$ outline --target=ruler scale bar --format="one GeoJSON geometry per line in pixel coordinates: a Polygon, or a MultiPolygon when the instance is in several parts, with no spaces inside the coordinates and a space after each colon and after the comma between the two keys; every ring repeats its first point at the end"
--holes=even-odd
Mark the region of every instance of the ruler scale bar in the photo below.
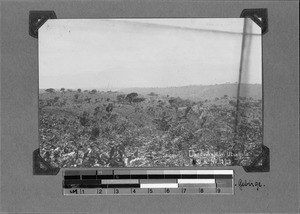
{"type": "Polygon", "coordinates": [[[97,176],[95,175],[82,175],[81,178],[84,179],[97,179],[97,176]]]}
{"type": "Polygon", "coordinates": [[[145,175],[140,174],[142,175],[137,175],[133,174],[135,175],[130,175],[131,179],[147,179],[148,177],[149,176],[145,174],[145,175]]]}
{"type": "Polygon", "coordinates": [[[201,183],[215,183],[215,179],[178,179],[178,183],[181,184],[186,184],[190,183],[194,184],[201,183]]]}
{"type": "Polygon", "coordinates": [[[114,179],[131,179],[131,175],[130,174],[124,175],[126,174],[119,174],[121,175],[117,174],[119,175],[114,175],[114,179]]]}
{"type": "Polygon", "coordinates": [[[201,188],[199,187],[204,188],[216,188],[217,185],[215,184],[208,184],[200,183],[196,184],[192,183],[187,183],[183,184],[179,184],[179,187],[196,187],[201,188]]]}
{"type": "Polygon", "coordinates": [[[109,184],[107,185],[108,187],[106,188],[141,188],[140,184],[109,184]]]}
{"type": "Polygon", "coordinates": [[[67,175],[69,176],[64,176],[64,179],[67,180],[74,180],[78,179],[79,180],[80,179],[80,175],[67,175]]]}
{"type": "Polygon", "coordinates": [[[143,183],[139,185],[141,186],[139,187],[144,188],[178,188],[178,184],[176,183],[143,183]]]}
{"type": "Polygon", "coordinates": [[[97,175],[97,179],[114,179],[114,175],[97,175]]]}
{"type": "Polygon", "coordinates": [[[165,174],[164,177],[165,175],[165,179],[177,179],[182,178],[182,175],[178,174],[165,174]]]}
{"type": "Polygon", "coordinates": [[[101,184],[139,184],[139,180],[137,179],[116,179],[112,180],[101,180],[101,184]]]}
{"type": "Polygon", "coordinates": [[[219,194],[230,195],[234,194],[234,187],[233,183],[234,177],[234,170],[153,170],[133,169],[135,170],[121,169],[115,170],[67,170],[63,172],[63,195],[130,195],[171,194],[219,194]]]}
{"type": "Polygon", "coordinates": [[[142,183],[146,184],[144,183],[150,184],[148,183],[152,184],[151,183],[153,184],[158,183],[163,183],[161,182],[166,183],[177,183],[177,179],[162,179],[164,180],[156,179],[140,179],[140,183],[142,184],[142,183]]]}

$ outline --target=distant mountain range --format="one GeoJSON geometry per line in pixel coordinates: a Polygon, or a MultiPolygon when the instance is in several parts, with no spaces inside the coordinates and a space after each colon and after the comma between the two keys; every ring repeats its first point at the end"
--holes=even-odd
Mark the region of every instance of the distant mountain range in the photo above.
{"type": "MultiPolygon", "coordinates": [[[[135,92],[142,95],[147,95],[152,92],[159,95],[163,95],[167,96],[168,95],[172,97],[179,97],[183,99],[189,99],[193,101],[197,101],[201,100],[219,98],[225,96],[223,95],[227,95],[230,97],[237,97],[238,84],[235,83],[229,84],[203,85],[196,85],[177,87],[153,88],[128,88],[119,90],[119,92],[128,93],[135,92]]],[[[240,84],[240,96],[245,97],[251,97],[255,99],[262,99],[262,84],[240,84]]]]}

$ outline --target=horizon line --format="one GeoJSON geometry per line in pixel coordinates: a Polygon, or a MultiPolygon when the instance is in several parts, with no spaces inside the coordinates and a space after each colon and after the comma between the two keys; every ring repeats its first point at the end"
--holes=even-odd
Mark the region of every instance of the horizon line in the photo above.
{"type": "Polygon", "coordinates": [[[225,85],[232,84],[230,85],[239,84],[256,85],[262,85],[262,83],[241,83],[235,82],[233,83],[228,82],[224,83],[208,84],[202,84],[194,85],[196,84],[191,85],[175,86],[165,86],[159,87],[161,86],[142,87],[135,86],[131,87],[81,87],[79,86],[75,88],[65,87],[61,87],[55,88],[53,87],[39,88],[39,90],[43,90],[51,88],[55,89],[59,89],[64,88],[67,90],[68,89],[74,90],[81,89],[87,90],[88,89],[100,89],[113,90],[117,90],[134,89],[141,89],[158,88],[176,88],[185,87],[202,86],[210,86],[221,85],[225,85]]]}

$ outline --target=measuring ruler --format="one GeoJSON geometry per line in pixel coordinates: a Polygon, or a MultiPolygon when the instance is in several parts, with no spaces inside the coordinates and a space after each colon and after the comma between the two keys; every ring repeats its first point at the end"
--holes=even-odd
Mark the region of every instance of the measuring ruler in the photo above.
{"type": "Polygon", "coordinates": [[[67,170],[63,172],[63,194],[66,195],[137,195],[160,194],[234,194],[233,182],[234,180],[234,174],[233,170],[140,170],[136,169],[134,170],[67,170]]]}

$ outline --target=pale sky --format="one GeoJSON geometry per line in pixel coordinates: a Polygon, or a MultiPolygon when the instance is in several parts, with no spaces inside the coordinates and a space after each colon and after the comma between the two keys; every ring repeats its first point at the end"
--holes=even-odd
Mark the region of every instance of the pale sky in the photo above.
{"type": "MultiPolygon", "coordinates": [[[[232,83],[238,81],[241,52],[242,36],[244,22],[243,18],[225,19],[180,18],[172,19],[49,19],[39,30],[39,85],[40,89],[49,88],[106,88],[157,87],[220,84],[228,82],[232,83]]],[[[261,83],[262,65],[261,29],[249,19],[247,19],[247,29],[243,74],[242,82],[253,83],[261,83]]]]}

